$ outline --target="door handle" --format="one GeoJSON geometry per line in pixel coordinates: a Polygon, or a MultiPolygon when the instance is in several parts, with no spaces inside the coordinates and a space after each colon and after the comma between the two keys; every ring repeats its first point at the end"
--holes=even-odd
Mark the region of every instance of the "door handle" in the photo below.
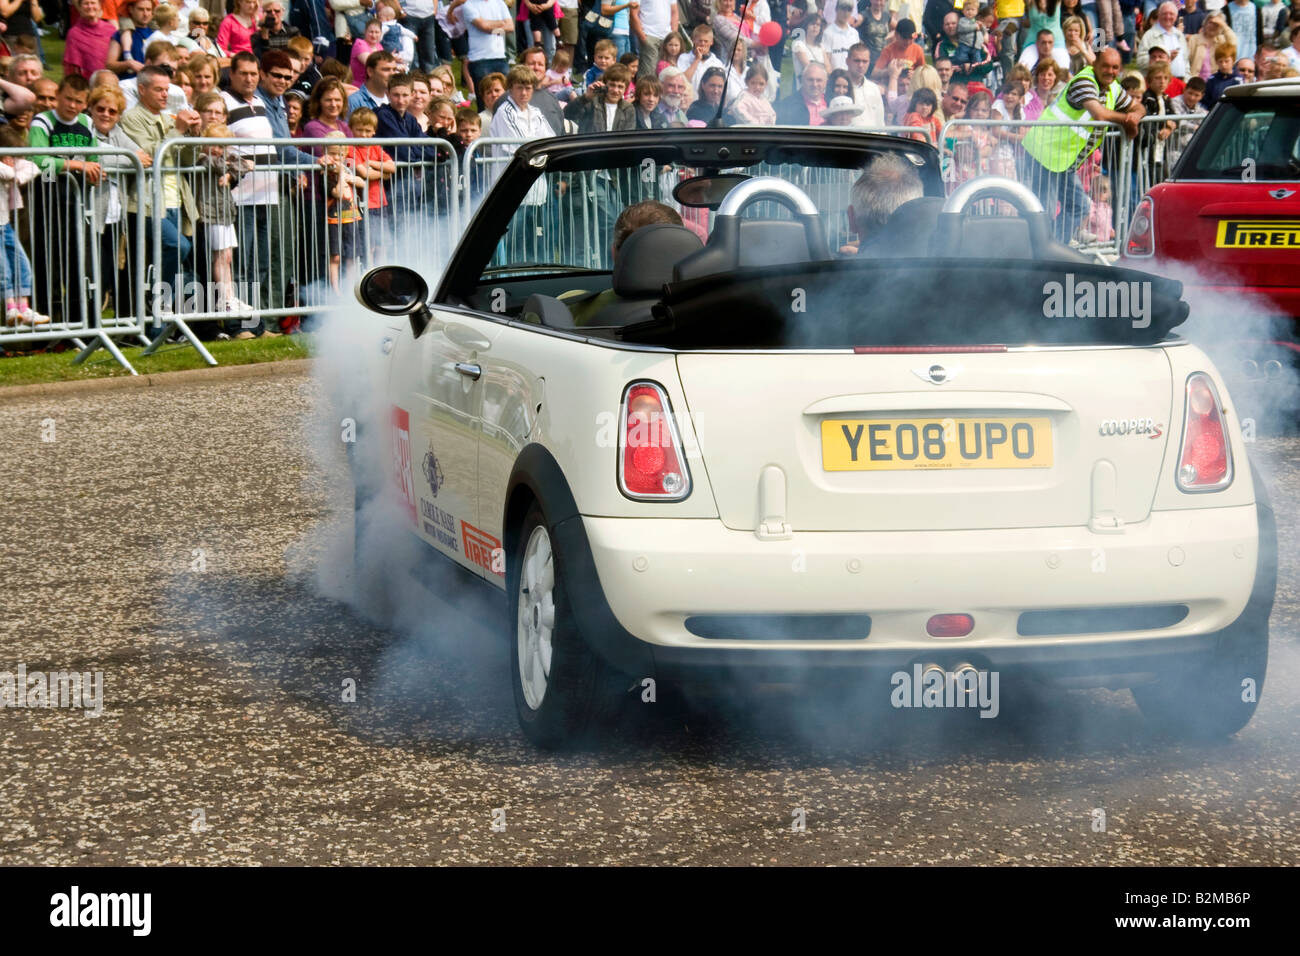
{"type": "Polygon", "coordinates": [[[457,372],[475,381],[479,379],[482,371],[479,365],[471,363],[457,362],[454,366],[457,372]]]}

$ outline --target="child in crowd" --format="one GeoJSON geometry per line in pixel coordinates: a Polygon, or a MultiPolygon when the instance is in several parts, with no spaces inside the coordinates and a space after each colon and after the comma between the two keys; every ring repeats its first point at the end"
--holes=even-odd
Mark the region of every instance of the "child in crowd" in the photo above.
{"type": "Polygon", "coordinates": [[[457,132],[456,105],[451,98],[443,96],[434,99],[429,103],[428,112],[430,123],[430,136],[446,139],[456,145],[458,141],[457,132]]]}
{"type": "Polygon", "coordinates": [[[725,69],[721,60],[710,52],[714,41],[714,30],[707,24],[700,24],[691,32],[693,49],[682,54],[677,63],[678,68],[683,71],[694,90],[698,93],[700,83],[706,71],[713,68],[725,69]]]}
{"type": "MultiPolygon", "coordinates": [[[[388,204],[383,182],[396,173],[396,163],[380,145],[374,144],[365,146],[353,146],[348,149],[348,165],[368,182],[366,205],[366,227],[369,234],[371,261],[378,259],[382,248],[382,241],[388,227],[388,204]]],[[[378,116],[370,109],[361,106],[350,114],[348,124],[355,138],[374,138],[378,126],[378,116]]]]}
{"type": "Polygon", "coordinates": [[[398,21],[404,16],[399,0],[379,0],[376,14],[381,23],[381,47],[397,56],[400,71],[406,71],[410,69],[415,60],[416,34],[398,21]]]}
{"type": "Polygon", "coordinates": [[[669,66],[676,66],[681,56],[685,52],[683,39],[679,31],[674,30],[665,37],[660,48],[660,57],[656,65],[656,76],[669,66]]]}
{"type": "Polygon", "coordinates": [[[383,28],[379,19],[372,19],[367,22],[363,37],[353,41],[350,59],[350,66],[354,83],[359,87],[366,83],[366,59],[370,54],[382,49],[383,28]]]}
{"type": "Polygon", "coordinates": [[[165,3],[155,8],[151,25],[156,29],[150,40],[166,39],[183,52],[182,57],[199,50],[199,45],[180,28],[180,11],[175,7],[165,3]]]}
{"type": "Polygon", "coordinates": [[[745,74],[745,92],[738,97],[731,107],[731,114],[734,122],[742,124],[765,125],[776,125],[776,112],[767,97],[768,77],[767,71],[758,64],[750,67],[745,74]]]}
{"type": "Polygon", "coordinates": [[[1137,73],[1128,73],[1121,79],[1120,84],[1122,88],[1129,94],[1130,98],[1140,99],[1145,90],[1145,83],[1143,77],[1137,73]]]}
{"type": "Polygon", "coordinates": [[[150,25],[155,7],[153,0],[135,0],[118,10],[119,32],[110,43],[107,59],[108,65],[121,78],[132,78],[144,65],[144,50],[154,30],[150,25]]]}
{"type": "MultiPolygon", "coordinates": [[[[32,182],[41,173],[35,163],[28,159],[5,154],[0,160],[0,291],[4,295],[6,325],[13,327],[21,325],[34,327],[50,324],[50,318],[34,311],[29,302],[33,287],[33,278],[30,260],[15,231],[11,221],[11,213],[23,206],[21,188],[32,182]]],[[[9,123],[0,127],[0,149],[20,149],[27,146],[27,137],[9,123]]]]}
{"type": "Polygon", "coordinates": [[[668,128],[667,118],[657,109],[661,97],[662,87],[655,78],[645,77],[638,83],[635,104],[637,129],[661,129],[668,128]]]}
{"type": "Polygon", "coordinates": [[[635,97],[636,85],[635,80],[637,76],[639,67],[639,55],[633,52],[628,52],[619,57],[618,62],[628,68],[632,79],[629,83],[624,95],[624,100],[634,103],[635,97]]]}
{"type": "Polygon", "coordinates": [[[1077,238],[1084,244],[1096,242],[1102,243],[1111,241],[1115,234],[1111,201],[1111,184],[1108,177],[1099,174],[1093,176],[1089,185],[1091,204],[1088,216],[1079,226],[1077,238]]]}
{"type": "MultiPolygon", "coordinates": [[[[343,269],[352,265],[358,257],[357,227],[362,217],[357,201],[357,187],[367,187],[368,179],[357,174],[355,164],[347,161],[352,147],[341,144],[326,146],[328,156],[340,161],[338,165],[327,168],[326,177],[327,198],[326,203],[326,226],[329,255],[329,281],[335,292],[340,290],[340,276],[343,269]]],[[[326,134],[328,139],[345,139],[345,133],[336,130],[326,134]]]]}
{"type": "Polygon", "coordinates": [[[593,64],[584,75],[584,88],[589,87],[603,76],[604,72],[617,61],[617,46],[613,40],[606,38],[596,42],[593,54],[593,64]]]}
{"type": "MultiPolygon", "coordinates": [[[[1018,126],[992,127],[991,133],[996,143],[990,161],[989,173],[1016,179],[1016,147],[1023,139],[1027,132],[1025,127],[1018,126]]],[[[1000,89],[998,99],[993,103],[992,116],[1017,124],[1024,119],[1023,105],[1026,92],[1026,85],[1018,80],[1008,80],[1000,89]]]]}
{"type": "Polygon", "coordinates": [[[980,78],[986,75],[992,63],[992,58],[987,48],[989,37],[988,32],[979,20],[979,7],[978,0],[965,0],[958,23],[956,40],[957,46],[952,56],[952,62],[960,74],[970,77],[980,78]]]}
{"type": "Polygon", "coordinates": [[[527,19],[532,35],[532,41],[534,46],[542,46],[549,52],[553,52],[560,39],[561,33],[556,13],[556,0],[539,0],[532,5],[542,9],[535,11],[529,6],[527,19]]]}
{"type": "MultiPolygon", "coordinates": [[[[938,143],[941,126],[936,113],[938,106],[938,99],[932,90],[922,87],[913,92],[909,106],[909,110],[902,125],[927,129],[930,134],[929,142],[938,143]]],[[[910,134],[913,139],[927,141],[922,134],[910,134]]]]}
{"type": "Polygon", "coordinates": [[[470,107],[458,107],[455,113],[456,129],[456,135],[463,151],[481,136],[481,122],[477,113],[470,107]]]}
{"type": "Polygon", "coordinates": [[[542,87],[553,95],[561,103],[567,103],[572,99],[574,92],[571,76],[571,71],[573,60],[572,55],[567,48],[562,47],[556,51],[543,79],[542,87]]]}
{"type": "MultiPolygon", "coordinates": [[[[253,312],[253,306],[242,302],[236,295],[233,283],[233,254],[238,245],[235,225],[237,212],[231,191],[247,170],[236,147],[217,144],[205,147],[199,152],[196,199],[200,222],[206,229],[207,246],[210,256],[210,277],[215,285],[213,311],[238,312],[253,312]]],[[[213,123],[203,127],[204,138],[229,139],[233,135],[223,123],[213,123]]]]}
{"type": "Polygon", "coordinates": [[[1218,71],[1206,79],[1206,89],[1204,98],[1207,109],[1212,108],[1228,87],[1243,83],[1243,77],[1235,70],[1236,46],[1230,43],[1221,43],[1213,50],[1218,71]]]}

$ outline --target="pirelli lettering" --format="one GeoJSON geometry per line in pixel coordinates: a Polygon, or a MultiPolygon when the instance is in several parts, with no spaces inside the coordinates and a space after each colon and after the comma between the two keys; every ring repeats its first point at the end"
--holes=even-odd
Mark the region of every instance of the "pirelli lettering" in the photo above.
{"type": "Polygon", "coordinates": [[[1220,220],[1215,247],[1222,248],[1279,248],[1300,250],[1300,220],[1220,220]]]}

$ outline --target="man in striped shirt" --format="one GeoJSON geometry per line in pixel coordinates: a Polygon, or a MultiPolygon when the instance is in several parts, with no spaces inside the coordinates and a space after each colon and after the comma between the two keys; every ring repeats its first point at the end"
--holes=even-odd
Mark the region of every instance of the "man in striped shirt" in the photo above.
{"type": "Polygon", "coordinates": [[[1122,63],[1119,52],[1111,47],[1099,53],[1094,64],[1081,70],[1042,114],[1023,140],[1024,152],[1018,157],[1019,179],[1035,191],[1050,216],[1060,203],[1060,214],[1055,223],[1055,236],[1063,244],[1072,240],[1079,223],[1086,217],[1090,203],[1075,172],[1101,145],[1108,128],[1098,125],[1080,125],[1094,121],[1118,124],[1130,140],[1136,136],[1139,121],[1146,111],[1116,82],[1122,63]]]}

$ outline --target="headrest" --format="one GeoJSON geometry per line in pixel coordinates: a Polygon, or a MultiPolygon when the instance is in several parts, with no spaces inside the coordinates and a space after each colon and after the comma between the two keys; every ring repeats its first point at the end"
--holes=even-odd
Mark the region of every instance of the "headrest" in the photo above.
{"type": "Polygon", "coordinates": [[[969,216],[962,219],[960,243],[954,255],[962,257],[1013,259],[1035,258],[1039,253],[1033,248],[1028,221],[1018,216],[969,216]]]}
{"type": "Polygon", "coordinates": [[[768,266],[810,261],[805,229],[802,223],[790,220],[754,220],[742,219],[740,223],[739,256],[738,267],[768,266]]]}
{"type": "Polygon", "coordinates": [[[629,235],[620,248],[612,275],[612,288],[619,295],[625,297],[644,297],[659,294],[663,285],[673,281],[673,267],[682,258],[701,249],[703,244],[697,235],[686,227],[673,224],[659,223],[640,228],[629,235]]]}

